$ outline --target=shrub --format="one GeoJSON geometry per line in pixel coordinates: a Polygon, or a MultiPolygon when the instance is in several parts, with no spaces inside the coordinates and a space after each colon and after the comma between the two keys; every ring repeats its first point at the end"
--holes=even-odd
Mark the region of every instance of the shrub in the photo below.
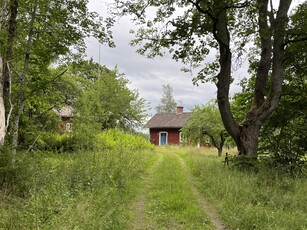
{"type": "Polygon", "coordinates": [[[134,135],[123,132],[116,129],[110,129],[97,134],[96,136],[94,144],[95,144],[94,148],[97,149],[113,149],[117,147],[117,146],[121,146],[123,148],[127,148],[135,150],[149,149],[153,150],[154,146],[148,141],[143,137],[140,135],[134,135]]]}
{"type": "Polygon", "coordinates": [[[278,153],[272,154],[263,162],[265,163],[267,167],[276,169],[282,173],[286,173],[288,175],[296,177],[307,177],[307,162],[304,156],[299,155],[295,154],[288,154],[290,153],[285,154],[282,152],[278,153]]]}
{"type": "Polygon", "coordinates": [[[259,163],[257,157],[253,156],[249,156],[239,155],[232,158],[233,162],[232,167],[233,167],[241,171],[247,171],[258,172],[259,170],[259,163]]]}
{"type": "Polygon", "coordinates": [[[34,150],[52,151],[57,153],[64,152],[71,152],[75,150],[76,148],[76,141],[75,137],[71,134],[61,134],[46,132],[41,134],[41,136],[36,143],[34,150]]]}
{"type": "Polygon", "coordinates": [[[65,134],[49,133],[47,132],[43,133],[36,143],[36,144],[32,149],[36,150],[51,151],[58,153],[88,150],[90,151],[103,150],[111,150],[116,148],[119,146],[130,149],[137,150],[143,150],[148,149],[153,150],[154,146],[140,134],[129,134],[119,130],[115,129],[110,129],[108,130],[102,131],[85,140],[81,136],[74,134],[65,134]]]}

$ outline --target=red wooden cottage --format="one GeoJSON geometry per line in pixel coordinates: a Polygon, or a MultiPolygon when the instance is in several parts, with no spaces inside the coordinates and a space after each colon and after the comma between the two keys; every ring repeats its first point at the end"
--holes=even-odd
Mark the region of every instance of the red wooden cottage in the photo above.
{"type": "Polygon", "coordinates": [[[59,116],[61,121],[59,125],[60,132],[64,133],[68,132],[72,132],[72,122],[74,115],[74,111],[73,107],[69,106],[63,106],[65,107],[57,108],[54,110],[58,116],[59,116]]]}
{"type": "Polygon", "coordinates": [[[191,112],[183,112],[183,107],[178,105],[176,113],[162,113],[154,115],[147,123],[145,127],[149,128],[151,142],[156,145],[178,145],[181,141],[181,129],[187,121],[191,114],[191,112]]]}

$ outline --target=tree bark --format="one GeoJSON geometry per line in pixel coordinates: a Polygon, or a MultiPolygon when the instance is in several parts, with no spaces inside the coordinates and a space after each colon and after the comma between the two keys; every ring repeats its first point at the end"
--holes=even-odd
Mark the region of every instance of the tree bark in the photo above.
{"type": "Polygon", "coordinates": [[[240,136],[238,141],[237,142],[237,147],[240,154],[248,155],[257,154],[258,144],[258,140],[261,126],[260,125],[256,125],[253,123],[249,123],[251,124],[245,125],[243,126],[240,131],[240,136]]]}
{"type": "Polygon", "coordinates": [[[216,78],[218,79],[217,86],[217,95],[218,105],[222,120],[226,130],[232,136],[235,141],[237,146],[242,145],[239,140],[240,140],[240,128],[233,116],[231,112],[229,100],[229,91],[231,80],[231,74],[232,54],[230,48],[230,35],[228,29],[227,15],[227,11],[221,2],[217,0],[216,2],[217,6],[220,6],[221,8],[216,16],[217,19],[214,21],[213,32],[215,38],[218,42],[219,46],[219,57],[220,71],[216,78]]]}
{"type": "Polygon", "coordinates": [[[28,36],[24,62],[20,82],[21,87],[19,90],[19,96],[20,104],[18,108],[18,110],[14,118],[12,136],[12,154],[15,155],[16,153],[17,148],[18,144],[19,121],[24,109],[26,103],[26,99],[25,92],[27,85],[26,79],[29,67],[30,61],[30,54],[32,46],[32,41],[34,33],[34,25],[36,20],[37,12],[37,2],[36,0],[33,4],[33,9],[31,17],[30,27],[28,36]]]}
{"type": "Polygon", "coordinates": [[[3,60],[0,53],[0,146],[3,146],[4,144],[5,137],[6,133],[6,128],[5,111],[4,99],[3,88],[3,60]]]}
{"type": "Polygon", "coordinates": [[[243,155],[251,155],[257,153],[259,133],[263,123],[274,110],[277,107],[282,90],[283,72],[282,67],[284,56],[284,42],[286,34],[287,13],[291,4],[291,0],[280,0],[279,8],[277,12],[277,16],[275,20],[271,17],[271,25],[268,24],[268,0],[258,0],[258,12],[259,16],[258,21],[261,44],[261,52],[260,61],[257,73],[255,87],[255,92],[252,106],[250,110],[247,114],[244,122],[242,126],[238,125],[231,113],[229,101],[229,90],[231,78],[231,73],[232,55],[230,47],[230,37],[228,29],[228,24],[226,7],[222,7],[225,1],[215,1],[219,10],[214,21],[213,34],[219,45],[219,55],[220,71],[216,78],[218,79],[217,86],[217,96],[219,108],[225,128],[235,141],[238,149],[243,155]],[[272,70],[272,82],[269,94],[266,98],[266,88],[270,70],[272,70]]]}
{"type": "Polygon", "coordinates": [[[217,148],[218,150],[218,156],[221,157],[222,155],[222,148],[217,148]]]}
{"type": "MultiPolygon", "coordinates": [[[[9,14],[10,16],[8,22],[8,33],[7,44],[5,62],[3,75],[4,73],[3,85],[4,83],[4,89],[5,105],[8,111],[11,111],[12,107],[11,100],[11,81],[12,83],[11,75],[10,64],[14,57],[13,52],[13,47],[16,34],[17,18],[19,5],[18,4],[18,0],[10,0],[9,9],[9,14]]],[[[10,114],[6,114],[6,119],[9,120],[10,114]]]]}
{"type": "MultiPolygon", "coordinates": [[[[1,53],[0,54],[0,146],[4,145],[4,143],[6,132],[6,124],[5,113],[4,94],[4,89],[3,85],[4,83],[3,66],[4,68],[3,57],[1,53]]],[[[3,2],[2,3],[0,6],[0,32],[3,28],[5,16],[5,10],[6,4],[7,3],[3,2]]]]}
{"type": "Polygon", "coordinates": [[[15,156],[17,151],[18,142],[19,132],[19,126],[20,118],[24,109],[25,103],[26,105],[26,100],[24,100],[20,105],[18,109],[17,113],[14,118],[13,124],[12,135],[12,152],[13,156],[15,156]]]}

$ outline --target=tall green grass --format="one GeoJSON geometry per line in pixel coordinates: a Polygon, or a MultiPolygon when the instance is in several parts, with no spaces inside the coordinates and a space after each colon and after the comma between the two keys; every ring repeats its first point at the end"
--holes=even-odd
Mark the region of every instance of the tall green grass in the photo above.
{"type": "Polygon", "coordinates": [[[222,159],[207,151],[195,150],[189,150],[183,155],[197,180],[199,188],[207,199],[215,206],[227,225],[232,229],[295,229],[299,230],[303,229],[307,229],[307,183],[306,179],[300,178],[294,178],[281,172],[264,166],[259,168],[258,172],[244,171],[246,172],[239,171],[232,167],[223,166],[222,159]]]}
{"type": "MultiPolygon", "coordinates": [[[[19,153],[14,165],[7,164],[0,167],[0,176],[2,183],[0,190],[0,229],[125,229],[128,216],[125,211],[135,195],[136,186],[148,166],[152,162],[153,154],[151,148],[139,147],[130,147],[120,144],[104,150],[74,153],[56,154],[49,152],[35,152],[28,154],[19,153]]],[[[6,156],[3,152],[1,156],[6,156]]]]}
{"type": "Polygon", "coordinates": [[[81,150],[102,150],[111,149],[120,146],[125,147],[136,150],[149,149],[153,150],[154,146],[141,135],[136,133],[132,135],[126,132],[116,129],[110,129],[97,132],[93,132],[88,131],[83,133],[78,132],[76,133],[67,133],[61,134],[57,133],[43,132],[39,135],[36,142],[32,144],[31,149],[35,150],[48,151],[60,153],[67,152],[75,152],[81,150]],[[90,132],[90,134],[86,133],[90,132]]]}

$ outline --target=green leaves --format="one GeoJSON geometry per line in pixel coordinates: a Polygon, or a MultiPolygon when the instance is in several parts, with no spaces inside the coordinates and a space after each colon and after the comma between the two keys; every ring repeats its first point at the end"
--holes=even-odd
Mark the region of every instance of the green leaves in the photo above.
{"type": "Polygon", "coordinates": [[[41,1],[8,1],[7,8],[11,5],[15,7],[15,11],[4,8],[7,12],[7,18],[4,18],[4,24],[7,28],[1,26],[0,51],[0,57],[4,57],[7,62],[3,64],[6,67],[8,62],[10,68],[5,69],[5,93],[10,92],[10,95],[5,95],[8,101],[5,103],[10,107],[5,110],[9,111],[12,102],[14,108],[12,117],[14,117],[14,136],[16,141],[18,134],[18,122],[22,119],[22,129],[29,131],[26,126],[40,123],[35,118],[45,110],[49,110],[56,105],[60,105],[65,102],[72,103],[75,92],[75,85],[70,82],[58,78],[56,71],[50,71],[49,67],[59,60],[62,66],[64,61],[79,58],[84,55],[85,45],[84,37],[94,36],[102,43],[107,43],[111,46],[113,46],[111,30],[109,30],[115,20],[111,19],[104,19],[94,12],[90,12],[87,7],[88,0],[43,0],[41,1]],[[23,111],[32,111],[34,113],[33,117],[22,116],[23,111]],[[17,17],[13,16],[16,11],[17,17]],[[27,104],[24,109],[23,104],[27,104]],[[71,91],[71,95],[67,94],[71,91]],[[33,107],[37,108],[33,111],[33,107]]]}
{"type": "Polygon", "coordinates": [[[219,111],[215,104],[211,102],[204,106],[197,106],[192,110],[192,115],[187,123],[183,128],[182,131],[187,140],[194,144],[198,143],[203,144],[210,142],[214,146],[217,148],[222,148],[226,137],[226,134],[219,111]]]}
{"type": "Polygon", "coordinates": [[[71,63],[68,74],[74,77],[76,82],[80,89],[80,94],[77,96],[75,105],[78,116],[77,119],[82,124],[86,124],[90,127],[87,129],[99,130],[104,129],[115,128],[115,127],[126,130],[130,130],[140,125],[145,117],[145,111],[146,107],[144,99],[140,99],[137,91],[133,91],[128,88],[129,81],[121,74],[119,74],[117,70],[110,70],[90,60],[91,61],[82,61],[78,63],[71,63]]]}

